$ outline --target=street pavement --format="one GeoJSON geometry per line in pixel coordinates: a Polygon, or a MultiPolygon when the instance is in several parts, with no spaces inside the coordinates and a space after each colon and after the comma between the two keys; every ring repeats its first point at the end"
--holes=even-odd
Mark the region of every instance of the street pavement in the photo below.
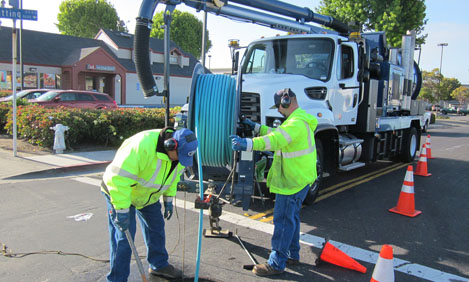
{"type": "Polygon", "coordinates": [[[61,172],[78,170],[83,169],[87,169],[94,167],[104,166],[112,160],[115,154],[115,150],[95,151],[58,154],[47,154],[39,155],[17,152],[17,156],[14,156],[12,151],[3,149],[0,148],[1,169],[0,170],[0,179],[11,178],[47,172],[61,172]]]}
{"type": "MultiPolygon", "coordinates": [[[[39,254],[29,255],[22,258],[10,258],[0,257],[0,281],[103,281],[110,265],[106,262],[95,261],[87,257],[106,260],[109,256],[105,204],[98,187],[104,167],[111,161],[115,153],[113,150],[105,151],[36,155],[20,153],[14,158],[12,151],[0,149],[0,243],[5,245],[9,251],[16,253],[27,253],[53,250],[76,255],[39,254]],[[82,213],[94,215],[87,221],[76,221],[68,217],[82,213]]],[[[272,279],[280,281],[369,281],[375,265],[364,260],[359,261],[368,268],[367,273],[363,274],[328,264],[317,266],[315,262],[321,248],[316,242],[311,245],[302,243],[301,256],[302,264],[288,268],[285,274],[271,279],[257,277],[249,271],[243,269],[243,265],[252,263],[245,251],[240,246],[234,237],[227,239],[202,238],[202,245],[199,281],[268,281],[272,279]]],[[[170,263],[185,271],[185,281],[191,281],[195,274],[198,231],[199,212],[193,208],[194,193],[179,192],[176,201],[177,213],[166,223],[167,249],[170,254],[170,263]]],[[[261,223],[230,212],[227,206],[222,216],[221,226],[233,232],[237,232],[253,255],[261,263],[265,262],[270,251],[270,241],[273,225],[269,223],[261,223]],[[250,220],[252,224],[242,224],[250,220]]],[[[147,252],[139,229],[135,241],[140,255],[145,256],[147,252]]],[[[421,281],[421,279],[395,271],[396,281],[421,281]]],[[[132,261],[130,281],[141,281],[136,262],[132,261]]],[[[204,228],[208,228],[208,216],[204,215],[204,228]]],[[[149,281],[167,281],[152,276],[149,281]]],[[[469,281],[467,278],[457,277],[457,281],[469,281]]],[[[144,269],[149,266],[143,258],[144,269]]],[[[312,237],[304,236],[303,242],[312,237]]],[[[308,210],[305,214],[318,212],[308,210]]],[[[320,234],[319,228],[313,233],[320,234]]],[[[442,125],[432,125],[436,129],[442,125]]]]}

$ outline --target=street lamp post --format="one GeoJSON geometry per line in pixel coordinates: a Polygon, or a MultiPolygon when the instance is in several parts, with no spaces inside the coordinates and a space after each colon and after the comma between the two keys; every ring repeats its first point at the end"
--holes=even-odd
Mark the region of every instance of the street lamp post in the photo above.
{"type": "Polygon", "coordinates": [[[442,67],[443,49],[444,47],[448,46],[448,43],[440,43],[436,45],[441,47],[440,65],[439,72],[439,77],[438,94],[438,100],[440,99],[441,93],[441,85],[442,73],[441,71],[442,67]]]}
{"type": "Polygon", "coordinates": [[[440,46],[441,48],[440,66],[439,70],[440,76],[442,72],[441,73],[442,65],[443,51],[443,47],[449,46],[448,45],[448,43],[440,43],[436,46],[440,46]]]}
{"type": "Polygon", "coordinates": [[[213,56],[209,55],[208,54],[209,62],[209,70],[211,70],[211,57],[213,56]]]}

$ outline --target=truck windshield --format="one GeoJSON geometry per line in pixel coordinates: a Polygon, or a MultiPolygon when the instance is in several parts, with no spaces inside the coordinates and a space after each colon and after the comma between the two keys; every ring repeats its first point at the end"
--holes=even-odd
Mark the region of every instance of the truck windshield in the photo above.
{"type": "Polygon", "coordinates": [[[331,69],[334,47],[334,43],[331,39],[323,38],[285,38],[268,41],[265,41],[249,46],[242,68],[242,74],[259,73],[294,74],[301,75],[314,79],[325,81],[329,80],[331,69]]]}

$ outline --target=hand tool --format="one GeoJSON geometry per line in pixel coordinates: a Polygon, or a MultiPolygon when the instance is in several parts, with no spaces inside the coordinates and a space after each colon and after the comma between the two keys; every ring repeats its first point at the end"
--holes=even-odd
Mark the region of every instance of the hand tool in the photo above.
{"type": "Polygon", "coordinates": [[[253,264],[243,265],[243,269],[250,270],[251,270],[255,267],[254,266],[258,264],[258,262],[252,255],[247,248],[246,248],[241,239],[237,234],[237,232],[236,231],[235,236],[238,240],[241,246],[246,252],[251,260],[253,264]]]}
{"type": "Polygon", "coordinates": [[[143,266],[137,251],[133,240],[130,233],[128,229],[124,231],[124,232],[126,236],[137,264],[143,282],[147,282],[146,276],[144,271],[143,266]]]}

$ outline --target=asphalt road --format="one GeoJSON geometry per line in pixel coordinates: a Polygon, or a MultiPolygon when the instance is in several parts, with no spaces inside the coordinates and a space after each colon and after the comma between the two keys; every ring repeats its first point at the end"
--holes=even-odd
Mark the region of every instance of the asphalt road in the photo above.
{"type": "MultiPolygon", "coordinates": [[[[402,185],[407,165],[381,162],[347,173],[342,173],[327,179],[323,195],[317,203],[303,208],[301,213],[302,233],[301,265],[288,268],[286,273],[272,280],[283,281],[369,281],[380,249],[384,243],[393,246],[396,281],[469,281],[469,208],[467,210],[469,157],[469,117],[451,116],[450,120],[440,120],[430,128],[433,159],[428,160],[429,177],[414,176],[415,207],[423,213],[413,219],[387,211],[396,205],[402,185]],[[325,263],[315,265],[322,241],[326,238],[366,267],[368,271],[364,274],[325,263]]],[[[62,177],[4,181],[0,184],[0,241],[13,253],[43,252],[16,258],[0,257],[0,281],[103,281],[109,265],[86,257],[108,259],[108,246],[105,204],[98,187],[101,172],[87,174],[66,175],[62,177]],[[94,213],[89,221],[76,221],[66,217],[83,213],[94,213]],[[43,251],[59,251],[72,255],[47,254],[43,251]]],[[[243,264],[251,264],[250,259],[235,239],[203,238],[199,281],[261,281],[270,279],[257,277],[242,268],[243,264]]],[[[273,202],[269,198],[263,206],[259,200],[255,200],[246,215],[239,207],[225,205],[221,223],[222,227],[238,233],[249,250],[260,263],[268,258],[273,227],[270,211],[273,202]]],[[[194,276],[199,212],[192,209],[196,194],[178,192],[177,213],[167,224],[167,245],[171,263],[184,270],[189,279],[194,276]]],[[[141,234],[137,233],[136,244],[141,256],[146,253],[141,234]]],[[[137,267],[133,262],[129,281],[140,281],[137,267]]],[[[204,227],[208,227],[208,217],[204,216],[204,227]]],[[[149,281],[163,281],[158,278],[149,281]]]]}

